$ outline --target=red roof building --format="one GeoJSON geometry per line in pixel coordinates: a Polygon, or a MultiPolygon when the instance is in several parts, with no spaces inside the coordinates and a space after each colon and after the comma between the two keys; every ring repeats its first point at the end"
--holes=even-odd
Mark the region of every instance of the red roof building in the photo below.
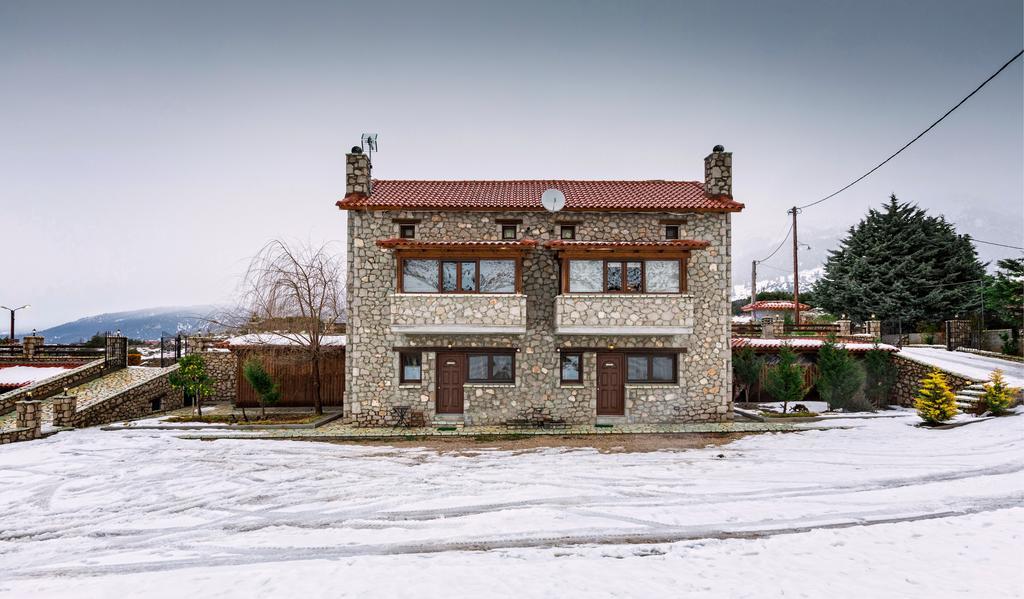
{"type": "MultiPolygon", "coordinates": [[[[746,312],[781,312],[794,310],[794,302],[789,300],[760,300],[741,307],[741,311],[746,312]]],[[[799,307],[801,311],[806,311],[811,309],[810,305],[800,303],[799,307]]]]}

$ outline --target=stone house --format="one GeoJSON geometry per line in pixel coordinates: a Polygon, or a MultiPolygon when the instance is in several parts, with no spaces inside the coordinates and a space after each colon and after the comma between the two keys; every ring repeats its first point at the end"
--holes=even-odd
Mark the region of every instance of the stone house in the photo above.
{"type": "Polygon", "coordinates": [[[348,255],[348,327],[344,409],[346,420],[365,426],[393,424],[400,412],[421,413],[426,421],[475,425],[496,424],[537,415],[570,423],[667,423],[730,420],[731,414],[730,286],[731,215],[744,207],[732,199],[732,156],[718,145],[705,160],[705,181],[598,181],[566,180],[428,181],[372,180],[370,159],[356,147],[347,157],[347,189],[338,207],[347,211],[348,255]],[[564,193],[564,209],[552,212],[541,206],[541,194],[551,188],[564,193]]]}
{"type": "MultiPolygon", "coordinates": [[[[739,309],[751,317],[755,321],[760,321],[765,318],[784,320],[787,315],[793,317],[795,303],[790,300],[760,300],[743,306],[739,309]]],[[[806,312],[812,309],[810,305],[800,303],[800,312],[806,312]]]]}

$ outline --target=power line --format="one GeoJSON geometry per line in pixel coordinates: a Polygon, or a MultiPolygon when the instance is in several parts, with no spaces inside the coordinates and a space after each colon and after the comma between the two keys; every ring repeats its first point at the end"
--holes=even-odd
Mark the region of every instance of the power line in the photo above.
{"type": "Polygon", "coordinates": [[[966,96],[928,127],[894,153],[877,165],[853,181],[833,193],[811,203],[797,207],[801,209],[814,206],[834,197],[858,183],[886,164],[909,147],[936,126],[973,96],[1017,59],[1024,55],[1024,50],[1021,50],[966,96]]]}
{"type": "Polygon", "coordinates": [[[792,231],[792,224],[790,224],[785,235],[778,245],[769,255],[762,259],[755,261],[761,263],[770,259],[779,251],[789,237],[792,231]]]}
{"type": "Polygon", "coordinates": [[[1015,246],[1006,244],[999,243],[987,241],[977,239],[972,237],[971,240],[976,243],[979,243],[1007,248],[1020,250],[1024,251],[1024,247],[1015,246]]]}

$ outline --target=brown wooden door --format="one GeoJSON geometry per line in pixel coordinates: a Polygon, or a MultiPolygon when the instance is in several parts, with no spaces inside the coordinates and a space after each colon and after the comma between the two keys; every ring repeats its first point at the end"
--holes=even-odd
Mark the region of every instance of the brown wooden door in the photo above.
{"type": "Polygon", "coordinates": [[[624,368],[625,362],[623,354],[597,354],[597,415],[624,415],[624,389],[625,373],[624,368]]]}
{"type": "Polygon", "coordinates": [[[461,414],[464,410],[464,386],[466,373],[465,362],[465,355],[458,353],[437,353],[437,377],[436,412],[443,414],[461,414]]]}

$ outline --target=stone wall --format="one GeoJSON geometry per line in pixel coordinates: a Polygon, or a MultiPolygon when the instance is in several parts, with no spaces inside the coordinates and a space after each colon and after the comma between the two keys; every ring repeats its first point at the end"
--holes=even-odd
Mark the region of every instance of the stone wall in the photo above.
{"type": "Polygon", "coordinates": [[[0,414],[8,412],[14,407],[15,402],[29,398],[41,400],[61,392],[66,387],[73,387],[88,382],[116,369],[106,364],[103,359],[99,359],[57,375],[8,392],[0,396],[0,414]]]}
{"type": "MultiPolygon", "coordinates": [[[[893,355],[893,362],[897,369],[898,375],[892,398],[893,403],[903,406],[913,406],[915,397],[922,385],[921,381],[935,367],[900,355],[893,355]]],[[[971,379],[942,371],[950,388],[954,393],[976,382],[971,379]]]]}
{"type": "Polygon", "coordinates": [[[36,399],[28,401],[18,401],[15,405],[17,413],[16,417],[15,428],[0,432],[0,444],[4,444],[41,438],[42,434],[41,428],[42,420],[42,403],[36,399]]]}
{"type": "Polygon", "coordinates": [[[129,387],[117,394],[75,412],[70,425],[76,427],[94,426],[142,417],[157,411],[168,411],[183,407],[183,394],[169,384],[168,376],[177,369],[177,365],[166,369],[160,375],[129,387]],[[159,406],[154,410],[153,400],[159,400],[159,406]]]}
{"type": "Polygon", "coordinates": [[[209,351],[201,354],[205,361],[207,372],[213,380],[213,393],[208,400],[219,401],[235,402],[237,395],[237,357],[234,352],[226,351],[209,351]]]}
{"type": "Polygon", "coordinates": [[[409,405],[423,409],[426,419],[434,418],[436,353],[432,350],[423,351],[423,383],[399,384],[397,347],[501,347],[517,349],[514,385],[466,384],[464,421],[469,424],[497,424],[522,415],[528,408],[545,408],[553,415],[577,424],[596,421],[595,347],[638,348],[686,348],[678,353],[679,384],[662,386],[628,386],[626,392],[626,421],[631,422],[673,422],[718,421],[731,419],[730,282],[731,215],[710,213],[668,215],[664,213],[590,212],[569,214],[484,212],[349,211],[348,216],[348,294],[349,308],[345,418],[363,426],[392,423],[392,406],[409,405]],[[669,216],[686,220],[680,227],[680,237],[709,241],[710,247],[691,252],[687,277],[692,306],[692,333],[673,335],[555,335],[555,306],[559,288],[558,269],[554,253],[538,247],[527,252],[523,259],[523,292],[526,297],[526,334],[502,334],[456,335],[395,333],[391,328],[391,302],[395,289],[395,259],[392,252],[375,246],[375,240],[398,237],[398,224],[391,219],[420,219],[415,237],[425,240],[499,240],[498,218],[521,217],[520,236],[542,242],[558,238],[558,223],[564,220],[576,221],[577,239],[599,241],[663,240],[664,225],[658,221],[669,216]],[[559,348],[585,347],[583,385],[564,386],[560,383],[559,348]]]}
{"type": "Polygon", "coordinates": [[[665,294],[562,294],[555,298],[557,331],[569,333],[587,329],[611,332],[616,329],[631,330],[636,334],[642,334],[662,332],[667,335],[678,334],[687,334],[692,331],[694,323],[693,313],[694,299],[692,295],[665,294]]]}
{"type": "Polygon", "coordinates": [[[527,297],[520,294],[416,294],[393,293],[390,297],[390,311],[392,328],[396,330],[434,332],[443,327],[459,331],[486,330],[498,333],[507,332],[526,331],[527,297]]]}

